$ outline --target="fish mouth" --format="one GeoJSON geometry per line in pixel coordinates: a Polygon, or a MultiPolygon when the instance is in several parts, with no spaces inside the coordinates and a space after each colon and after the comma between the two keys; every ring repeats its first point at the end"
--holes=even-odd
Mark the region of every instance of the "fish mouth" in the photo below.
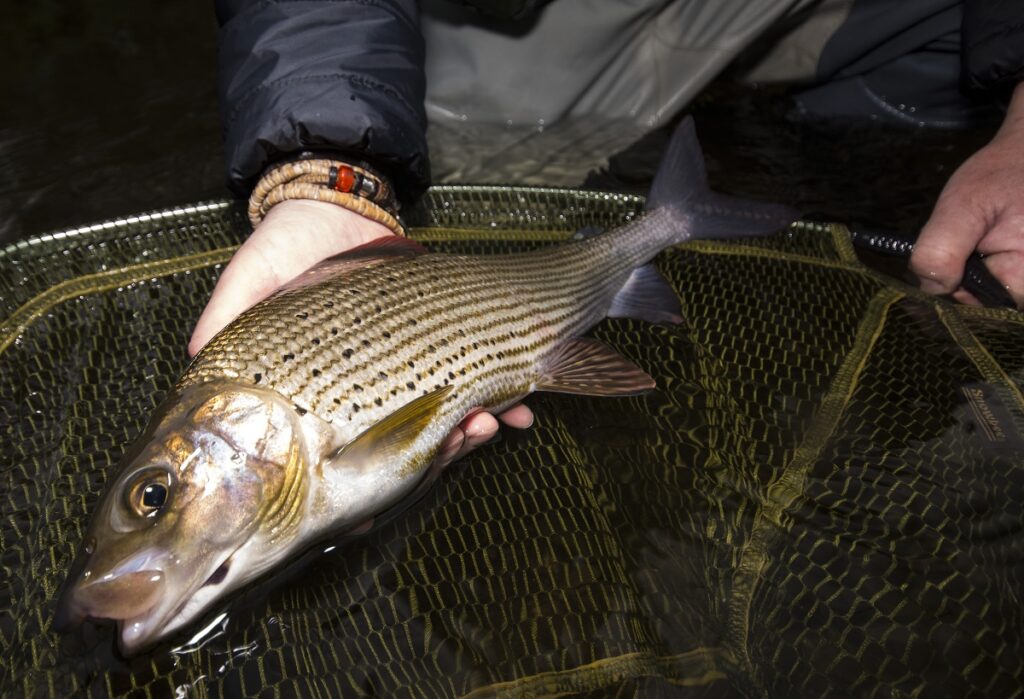
{"type": "Polygon", "coordinates": [[[122,654],[126,656],[134,655],[197,619],[204,611],[221,596],[212,589],[210,594],[198,595],[204,590],[220,586],[226,579],[231,570],[235,550],[224,557],[210,575],[198,584],[187,586],[180,598],[170,600],[170,604],[156,604],[140,614],[116,619],[118,627],[119,647],[122,654]]]}
{"type": "Polygon", "coordinates": [[[235,550],[221,558],[208,576],[191,581],[175,576],[175,568],[182,572],[182,564],[169,565],[170,554],[150,549],[139,553],[121,562],[108,573],[99,576],[87,569],[73,585],[65,589],[58,602],[53,627],[57,631],[69,631],[87,619],[116,622],[119,649],[124,656],[131,656],[192,621],[221,596],[219,588],[227,579],[233,567],[235,550]]]}

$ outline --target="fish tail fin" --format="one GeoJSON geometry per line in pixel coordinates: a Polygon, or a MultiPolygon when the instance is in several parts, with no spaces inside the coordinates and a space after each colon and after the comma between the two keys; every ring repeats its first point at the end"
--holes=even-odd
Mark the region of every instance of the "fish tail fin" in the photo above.
{"type": "MultiPolygon", "coordinates": [[[[659,240],[662,245],[672,245],[692,239],[725,239],[763,235],[777,231],[799,218],[798,212],[786,206],[743,199],[713,192],[708,185],[704,162],[692,118],[688,116],[677,127],[660,165],[647,199],[647,210],[659,210],[669,214],[666,227],[660,227],[659,240]]],[[[614,298],[608,312],[609,317],[637,318],[655,322],[679,323],[682,319],[678,297],[669,283],[656,269],[652,262],[636,268],[614,298]]]]}
{"type": "Polygon", "coordinates": [[[708,185],[704,161],[692,117],[686,116],[676,129],[660,165],[647,199],[647,210],[666,209],[679,219],[677,243],[690,239],[724,239],[762,235],[778,231],[800,217],[798,212],[783,205],[753,201],[713,192],[708,185]]]}

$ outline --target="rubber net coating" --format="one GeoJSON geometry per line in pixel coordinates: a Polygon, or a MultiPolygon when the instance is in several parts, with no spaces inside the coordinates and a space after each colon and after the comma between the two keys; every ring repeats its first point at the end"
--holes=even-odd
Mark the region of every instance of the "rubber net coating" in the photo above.
{"type": "MultiPolygon", "coordinates": [[[[692,242],[657,259],[681,297],[686,322],[674,327],[608,319],[592,332],[654,375],[660,388],[640,398],[598,399],[540,394],[529,399],[538,421],[454,465],[415,508],[372,535],[340,545],[270,592],[246,595],[231,613],[226,631],[198,649],[164,647],[127,661],[116,656],[109,626],[61,638],[50,630],[54,599],[109,470],[186,363],[185,342],[223,264],[247,231],[241,210],[224,202],[155,213],[22,242],[0,252],[0,548],[0,693],[4,696],[275,696],[710,695],[1019,695],[1024,685],[1024,405],[1024,323],[1020,314],[952,306],[890,281],[857,263],[842,226],[802,223],[775,237],[730,243],[692,242]]],[[[436,249],[492,254],[549,244],[583,225],[616,226],[643,210],[636,197],[546,189],[446,187],[435,189],[411,217],[415,237],[436,249]]]]}

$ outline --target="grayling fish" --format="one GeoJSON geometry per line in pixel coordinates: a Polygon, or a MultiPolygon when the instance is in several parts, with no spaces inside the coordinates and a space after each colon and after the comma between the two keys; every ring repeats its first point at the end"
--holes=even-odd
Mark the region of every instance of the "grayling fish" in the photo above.
{"type": "Polygon", "coordinates": [[[185,627],[234,590],[277,567],[325,536],[357,529],[416,493],[437,474],[431,463],[446,435],[467,415],[479,409],[499,411],[537,390],[604,396],[631,395],[654,387],[652,377],[607,347],[581,335],[606,316],[678,321],[678,298],[648,262],[663,248],[695,237],[716,238],[762,234],[779,229],[796,217],[785,207],[745,202],[709,192],[691,120],[678,128],[652,188],[645,216],[614,231],[534,252],[496,256],[429,254],[410,243],[370,246],[322,263],[237,318],[198,354],[106,488],[59,601],[55,626],[67,627],[87,617],[117,620],[122,651],[131,654],[185,627]]]}

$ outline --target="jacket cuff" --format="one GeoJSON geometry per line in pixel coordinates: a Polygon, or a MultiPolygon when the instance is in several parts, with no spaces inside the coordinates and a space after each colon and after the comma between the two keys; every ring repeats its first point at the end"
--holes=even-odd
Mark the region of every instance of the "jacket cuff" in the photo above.
{"type": "Polygon", "coordinates": [[[428,185],[429,171],[425,133],[423,50],[416,5],[412,0],[382,0],[375,2],[321,0],[298,3],[241,2],[230,8],[224,1],[217,8],[223,23],[219,38],[220,92],[229,184],[236,193],[246,197],[260,174],[270,164],[304,150],[327,152],[368,161],[391,179],[401,199],[410,200],[428,185]]]}

